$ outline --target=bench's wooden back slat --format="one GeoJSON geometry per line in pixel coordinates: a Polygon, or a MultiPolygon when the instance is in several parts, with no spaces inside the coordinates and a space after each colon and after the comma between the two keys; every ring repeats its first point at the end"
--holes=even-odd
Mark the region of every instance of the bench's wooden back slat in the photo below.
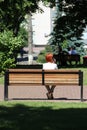
{"type": "Polygon", "coordinates": [[[9,69],[9,73],[17,73],[15,72],[20,73],[28,73],[26,72],[33,73],[31,72],[37,73],[41,73],[42,69],[9,69]]]}
{"type": "Polygon", "coordinates": [[[14,84],[12,85],[18,85],[16,84],[21,85],[23,84],[24,86],[24,84],[29,85],[33,84],[31,85],[36,84],[41,85],[42,83],[42,74],[41,69],[34,69],[36,70],[32,69],[9,69],[9,73],[8,71],[9,75],[9,79],[8,77],[9,81],[8,84],[10,85],[14,84]]]}
{"type": "Polygon", "coordinates": [[[68,72],[64,70],[61,70],[60,72],[60,70],[54,74],[51,72],[46,72],[46,74],[44,74],[45,85],[51,84],[51,85],[55,84],[56,85],[71,85],[69,84],[74,85],[79,85],[79,76],[77,72],[79,71],[72,71],[72,72],[68,71],[68,72]],[[71,73],[73,72],[73,74],[71,73]]]}
{"type": "Polygon", "coordinates": [[[44,82],[45,85],[48,84],[63,85],[71,85],[69,84],[74,85],[79,85],[79,80],[77,79],[62,79],[64,78],[60,79],[62,78],[58,79],[60,78],[56,79],[45,78],[45,84],[44,82]]]}
{"type": "Polygon", "coordinates": [[[55,74],[57,75],[53,74],[51,75],[49,74],[45,74],[45,80],[47,78],[52,80],[53,78],[53,80],[56,79],[66,79],[64,80],[68,79],[72,80],[73,79],[79,79],[79,76],[76,74],[71,75],[73,74],[71,74],[67,75],[69,74],[63,75],[65,74],[55,74]]]}
{"type": "Polygon", "coordinates": [[[29,84],[27,85],[32,84],[37,84],[41,85],[42,83],[42,74],[40,73],[35,74],[37,73],[30,74],[32,73],[25,73],[27,74],[21,73],[9,73],[9,86],[10,84],[14,84],[14,85],[18,83],[19,84],[23,84],[21,83],[25,84],[29,84]]]}
{"type": "Polygon", "coordinates": [[[22,85],[20,84],[33,85],[37,84],[40,85],[71,85],[69,84],[74,85],[79,85],[79,70],[65,70],[61,69],[57,70],[44,70],[44,71],[41,69],[9,69],[9,76],[8,80],[9,78],[9,83],[7,84],[12,85],[12,84],[15,85],[19,84],[22,85]]]}

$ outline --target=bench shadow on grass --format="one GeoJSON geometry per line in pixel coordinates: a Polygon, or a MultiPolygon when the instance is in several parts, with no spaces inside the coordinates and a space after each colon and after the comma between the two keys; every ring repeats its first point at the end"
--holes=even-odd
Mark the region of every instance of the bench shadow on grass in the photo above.
{"type": "Polygon", "coordinates": [[[57,109],[55,110],[50,107],[31,107],[20,104],[18,104],[11,107],[1,106],[0,107],[0,130],[37,130],[35,129],[40,130],[87,130],[87,109],[85,108],[73,108],[57,109]]]}

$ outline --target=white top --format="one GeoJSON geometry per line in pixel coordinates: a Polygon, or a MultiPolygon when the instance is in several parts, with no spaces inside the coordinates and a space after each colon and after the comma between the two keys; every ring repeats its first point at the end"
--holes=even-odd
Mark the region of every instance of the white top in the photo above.
{"type": "Polygon", "coordinates": [[[57,64],[49,62],[48,63],[44,63],[43,66],[44,71],[45,70],[49,69],[47,70],[53,69],[51,70],[58,69],[57,64]]]}

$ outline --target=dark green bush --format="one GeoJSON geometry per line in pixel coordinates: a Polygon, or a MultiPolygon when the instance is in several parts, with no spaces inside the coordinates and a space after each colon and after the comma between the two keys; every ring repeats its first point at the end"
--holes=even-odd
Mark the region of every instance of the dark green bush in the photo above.
{"type": "Polygon", "coordinates": [[[0,72],[3,71],[7,70],[6,69],[14,67],[16,63],[16,59],[19,51],[20,49],[24,44],[24,42],[22,38],[21,37],[21,36],[14,37],[13,33],[11,32],[13,31],[3,31],[5,32],[1,32],[0,35],[0,72]]]}

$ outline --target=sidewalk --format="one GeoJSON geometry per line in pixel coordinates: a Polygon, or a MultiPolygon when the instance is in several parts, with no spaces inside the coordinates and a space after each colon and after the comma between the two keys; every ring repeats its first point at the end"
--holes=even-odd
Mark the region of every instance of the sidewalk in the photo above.
{"type": "MultiPolygon", "coordinates": [[[[23,86],[19,87],[21,86],[12,86],[10,87],[9,88],[9,100],[23,100],[27,101],[25,100],[34,101],[48,101],[61,102],[59,101],[63,102],[61,101],[66,102],[80,102],[80,87],[78,86],[59,86],[55,88],[54,95],[54,99],[52,100],[47,100],[46,93],[47,92],[45,87],[43,86],[35,86],[31,87],[23,86]]],[[[0,85],[0,101],[3,101],[4,99],[4,86],[0,85]]],[[[83,89],[83,96],[84,102],[87,102],[87,86],[84,86],[83,89]]]]}

